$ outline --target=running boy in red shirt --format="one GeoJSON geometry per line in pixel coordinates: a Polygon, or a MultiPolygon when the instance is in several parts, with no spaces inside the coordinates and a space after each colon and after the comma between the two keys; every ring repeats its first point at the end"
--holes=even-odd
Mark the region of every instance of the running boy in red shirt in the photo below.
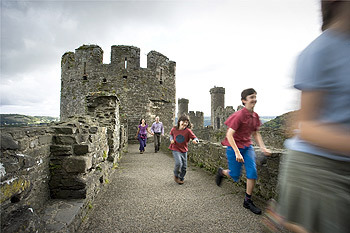
{"type": "Polygon", "coordinates": [[[216,183],[219,187],[224,176],[231,177],[236,182],[238,182],[241,174],[241,169],[243,162],[245,167],[247,180],[246,193],[243,205],[245,208],[249,209],[256,214],[261,214],[261,210],[255,206],[251,198],[257,176],[257,172],[255,160],[256,156],[252,146],[251,135],[253,135],[261,150],[266,155],[270,155],[270,151],[266,149],[261,136],[258,130],[261,125],[258,114],[254,112],[254,108],[257,101],[256,98],[257,92],[252,88],[242,90],[241,99],[244,108],[234,113],[227,119],[225,123],[228,127],[226,137],[222,143],[222,145],[227,146],[226,153],[229,170],[224,170],[219,167],[216,179],[216,183]]]}
{"type": "Polygon", "coordinates": [[[174,175],[174,179],[176,183],[180,184],[180,185],[184,183],[184,177],[186,173],[187,165],[187,160],[188,142],[192,139],[194,144],[197,144],[199,142],[197,138],[191,130],[191,125],[190,121],[188,117],[184,115],[184,116],[179,117],[177,125],[173,127],[170,133],[170,139],[171,143],[168,149],[172,150],[173,156],[175,160],[174,175]]]}

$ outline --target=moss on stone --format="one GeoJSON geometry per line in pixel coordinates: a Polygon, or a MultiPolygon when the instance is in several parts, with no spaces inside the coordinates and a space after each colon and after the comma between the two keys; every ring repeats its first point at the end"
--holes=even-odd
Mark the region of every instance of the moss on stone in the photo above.
{"type": "Polygon", "coordinates": [[[0,201],[0,203],[2,203],[12,197],[13,195],[18,194],[22,192],[27,189],[30,185],[30,181],[29,180],[19,179],[9,183],[7,183],[1,187],[0,192],[1,196],[0,201]]]}
{"type": "Polygon", "coordinates": [[[103,158],[106,159],[107,157],[107,152],[105,151],[103,151],[103,158]]]}

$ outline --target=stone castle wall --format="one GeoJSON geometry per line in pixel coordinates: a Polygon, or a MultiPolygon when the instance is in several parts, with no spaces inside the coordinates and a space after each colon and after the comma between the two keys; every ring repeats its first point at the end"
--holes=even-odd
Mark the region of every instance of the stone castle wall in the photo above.
{"type": "Polygon", "coordinates": [[[165,131],[169,132],[175,123],[176,89],[175,84],[176,74],[175,76],[176,63],[170,60],[165,56],[155,51],[149,52],[147,56],[147,68],[140,68],[140,49],[132,46],[112,46],[110,64],[103,64],[103,51],[98,45],[86,45],[80,47],[73,52],[67,52],[62,56],[61,67],[61,119],[64,120],[73,115],[86,115],[86,96],[94,92],[114,94],[120,99],[120,113],[121,117],[127,119],[129,139],[133,139],[141,118],[145,118],[149,125],[153,122],[156,115],[160,116],[160,118],[164,125],[165,131]]]}
{"type": "Polygon", "coordinates": [[[227,129],[227,127],[224,123],[230,115],[231,115],[236,112],[235,111],[232,106],[227,106],[224,108],[220,106],[214,111],[214,120],[215,128],[216,130],[227,129]]]}
{"type": "MultiPolygon", "coordinates": [[[[200,143],[196,145],[189,143],[188,160],[198,167],[203,168],[215,174],[216,174],[218,168],[222,167],[227,170],[227,165],[226,150],[220,143],[216,143],[204,140],[198,135],[194,132],[199,139],[200,139],[200,143]]],[[[267,158],[266,164],[257,167],[258,175],[258,179],[255,186],[254,191],[254,195],[258,195],[266,200],[277,197],[277,187],[279,164],[283,154],[283,150],[273,150],[271,156],[267,158]]],[[[169,139],[164,139],[161,144],[161,150],[170,152],[168,149],[169,143],[169,139]]],[[[242,175],[238,185],[244,187],[246,186],[246,178],[244,169],[242,169],[242,175]]],[[[259,155],[260,151],[255,147],[256,154],[259,155]]]]}
{"type": "Polygon", "coordinates": [[[204,128],[204,113],[199,111],[193,112],[195,111],[190,111],[188,114],[189,117],[192,125],[193,125],[193,130],[198,129],[200,129],[204,128]]]}
{"type": "Polygon", "coordinates": [[[0,164],[1,180],[1,229],[7,232],[17,232],[21,229],[26,232],[42,232],[45,227],[38,216],[47,202],[53,199],[82,199],[84,203],[81,212],[86,211],[90,202],[94,199],[103,184],[107,182],[110,175],[117,166],[120,157],[127,145],[127,121],[119,118],[119,99],[114,95],[106,95],[94,93],[86,97],[88,115],[71,117],[63,121],[44,127],[16,128],[6,128],[1,130],[1,160],[0,164]]]}
{"type": "Polygon", "coordinates": [[[211,124],[215,130],[220,128],[220,123],[216,117],[214,116],[216,116],[215,112],[218,107],[226,108],[225,107],[225,88],[221,87],[215,87],[210,89],[211,99],[211,124]]]}
{"type": "Polygon", "coordinates": [[[35,217],[38,211],[50,197],[50,193],[48,184],[50,175],[49,167],[50,157],[50,146],[52,142],[52,136],[53,130],[49,127],[22,127],[20,128],[9,128],[1,129],[1,152],[0,171],[1,175],[0,192],[1,214],[1,229],[5,232],[14,222],[10,221],[12,217],[14,220],[20,214],[32,216],[31,221],[27,220],[25,224],[27,228],[34,229],[38,221],[35,217]]]}
{"type": "Polygon", "coordinates": [[[189,100],[184,98],[179,98],[178,101],[178,113],[177,117],[179,120],[179,117],[185,114],[186,116],[188,113],[188,108],[189,100]]]}

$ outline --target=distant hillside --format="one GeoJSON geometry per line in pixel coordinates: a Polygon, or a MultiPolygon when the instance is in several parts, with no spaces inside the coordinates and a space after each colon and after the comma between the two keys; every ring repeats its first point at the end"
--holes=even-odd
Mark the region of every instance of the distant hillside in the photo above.
{"type": "MultiPolygon", "coordinates": [[[[275,116],[260,116],[260,119],[262,123],[263,124],[275,118],[275,116]]],[[[209,116],[204,116],[204,127],[209,126],[207,125],[211,125],[211,117],[209,116]]]]}
{"type": "Polygon", "coordinates": [[[267,122],[261,126],[261,130],[266,130],[270,129],[283,131],[286,138],[288,138],[292,136],[293,135],[293,131],[296,127],[296,119],[297,111],[292,111],[279,116],[278,116],[274,119],[267,122]]]}
{"type": "Polygon", "coordinates": [[[49,123],[53,121],[59,121],[59,117],[39,116],[31,116],[16,114],[0,114],[0,126],[12,126],[10,127],[17,126],[32,126],[45,124],[49,123]]]}
{"type": "Polygon", "coordinates": [[[262,127],[266,127],[278,129],[284,129],[286,126],[291,124],[291,122],[290,122],[296,115],[296,111],[292,111],[276,117],[273,119],[265,123],[264,123],[262,127]]]}

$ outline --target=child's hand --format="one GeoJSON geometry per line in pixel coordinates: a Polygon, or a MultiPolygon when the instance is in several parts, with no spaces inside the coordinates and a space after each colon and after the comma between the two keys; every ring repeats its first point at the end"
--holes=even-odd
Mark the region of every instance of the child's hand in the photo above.
{"type": "Polygon", "coordinates": [[[244,161],[243,157],[239,151],[237,152],[235,152],[236,157],[236,161],[239,162],[245,163],[244,162],[244,161]]]}
{"type": "Polygon", "coordinates": [[[176,142],[173,140],[171,140],[171,144],[174,144],[176,142]]]}
{"type": "Polygon", "coordinates": [[[197,140],[193,140],[192,143],[197,144],[200,142],[197,140]]]}
{"type": "Polygon", "coordinates": [[[261,148],[261,150],[264,154],[266,156],[270,156],[271,155],[271,151],[270,150],[265,148],[261,148]]]}

